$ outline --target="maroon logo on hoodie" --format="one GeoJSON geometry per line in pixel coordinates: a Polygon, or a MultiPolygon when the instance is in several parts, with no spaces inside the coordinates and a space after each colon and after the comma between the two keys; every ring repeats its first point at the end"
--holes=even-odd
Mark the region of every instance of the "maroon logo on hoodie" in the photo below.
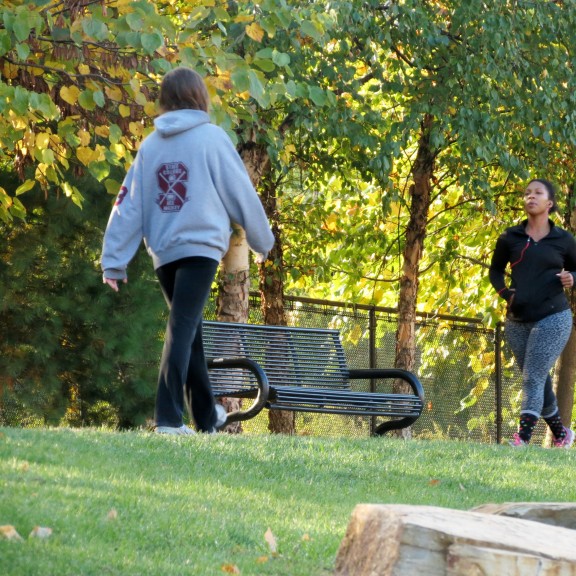
{"type": "Polygon", "coordinates": [[[115,202],[115,205],[118,206],[121,204],[125,197],[128,192],[128,190],[125,186],[121,186],[119,193],[115,202]]]}
{"type": "Polygon", "coordinates": [[[161,191],[158,195],[156,202],[163,212],[178,212],[189,198],[186,198],[187,191],[188,171],[185,165],[179,162],[162,164],[157,171],[157,175],[158,185],[161,191]]]}

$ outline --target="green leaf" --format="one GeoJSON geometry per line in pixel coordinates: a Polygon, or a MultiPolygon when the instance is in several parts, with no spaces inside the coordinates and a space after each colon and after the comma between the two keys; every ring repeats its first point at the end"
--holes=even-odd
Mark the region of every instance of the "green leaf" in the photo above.
{"type": "Polygon", "coordinates": [[[112,144],[117,144],[120,140],[122,137],[122,131],[119,126],[115,124],[111,124],[109,128],[110,130],[109,139],[112,144]]]}
{"type": "Polygon", "coordinates": [[[49,149],[46,149],[42,150],[41,156],[42,160],[43,163],[49,165],[54,163],[55,159],[54,153],[53,150],[49,149]]]}
{"type": "Polygon", "coordinates": [[[275,66],[272,60],[268,59],[259,59],[259,58],[254,60],[254,64],[262,70],[266,72],[272,72],[275,68],[275,66]]]}
{"type": "Polygon", "coordinates": [[[96,180],[101,181],[108,177],[110,173],[110,163],[103,161],[101,162],[94,162],[90,163],[88,168],[90,173],[93,175],[96,180]]]}
{"type": "Polygon", "coordinates": [[[284,53],[274,50],[272,53],[272,59],[275,64],[280,67],[285,67],[289,65],[291,60],[289,54],[284,53]]]}
{"type": "Polygon", "coordinates": [[[21,44],[17,44],[16,49],[18,56],[21,61],[25,61],[27,60],[30,53],[30,48],[28,44],[20,43],[21,44]]]}
{"type": "Polygon", "coordinates": [[[314,40],[319,41],[322,39],[322,34],[315,26],[312,22],[308,21],[303,21],[301,28],[302,33],[313,38],[314,40]]]}
{"type": "Polygon", "coordinates": [[[248,69],[239,67],[231,73],[231,79],[233,83],[234,87],[237,92],[245,92],[250,90],[250,79],[248,69]]]}
{"type": "Polygon", "coordinates": [[[9,34],[6,30],[0,29],[0,57],[4,56],[8,52],[11,50],[12,46],[11,39],[9,34]]]}
{"type": "Polygon", "coordinates": [[[310,97],[316,106],[323,106],[326,102],[326,95],[324,91],[320,88],[316,86],[309,86],[309,93],[310,97]]]}
{"type": "Polygon", "coordinates": [[[93,92],[93,99],[96,105],[100,107],[104,107],[106,103],[105,97],[104,93],[100,90],[93,92]]]}
{"type": "Polygon", "coordinates": [[[141,44],[144,49],[148,54],[152,54],[163,45],[163,38],[160,34],[155,32],[156,33],[145,33],[141,35],[141,44]]]}
{"type": "Polygon", "coordinates": [[[252,97],[256,99],[261,106],[266,107],[269,105],[269,101],[265,94],[264,83],[265,81],[263,75],[259,72],[253,70],[249,70],[248,74],[249,80],[249,90],[252,97]]]}
{"type": "Polygon", "coordinates": [[[18,198],[13,198],[13,203],[9,210],[11,215],[21,219],[25,219],[26,214],[26,210],[24,206],[18,198]]]}
{"type": "Polygon", "coordinates": [[[31,31],[31,25],[26,12],[21,12],[17,15],[13,25],[13,31],[17,40],[20,42],[22,42],[28,39],[31,31]]]}
{"type": "Polygon", "coordinates": [[[126,21],[131,30],[136,31],[140,31],[143,26],[143,21],[140,15],[136,12],[132,12],[126,15],[126,21]]]}
{"type": "Polygon", "coordinates": [[[104,181],[104,185],[106,189],[108,194],[115,196],[118,194],[121,185],[122,184],[117,181],[113,179],[107,179],[104,181]]]}
{"type": "Polygon", "coordinates": [[[108,36],[108,28],[104,22],[102,21],[91,18],[86,19],[82,20],[82,28],[85,34],[90,38],[100,41],[106,40],[108,36]]]}
{"type": "Polygon", "coordinates": [[[96,107],[93,96],[93,92],[90,90],[85,90],[80,93],[78,98],[78,102],[83,109],[91,111],[95,109],[96,107]]]}

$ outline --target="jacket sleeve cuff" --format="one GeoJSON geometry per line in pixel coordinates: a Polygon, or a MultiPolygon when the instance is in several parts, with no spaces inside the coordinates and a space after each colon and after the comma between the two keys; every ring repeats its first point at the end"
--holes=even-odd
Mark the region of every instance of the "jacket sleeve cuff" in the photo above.
{"type": "Polygon", "coordinates": [[[105,269],[103,272],[103,279],[105,279],[124,280],[127,276],[127,275],[125,270],[113,269],[105,269]]]}
{"type": "Polygon", "coordinates": [[[509,301],[509,300],[514,292],[514,291],[506,287],[505,287],[498,291],[498,295],[500,296],[507,301],[509,301]]]}

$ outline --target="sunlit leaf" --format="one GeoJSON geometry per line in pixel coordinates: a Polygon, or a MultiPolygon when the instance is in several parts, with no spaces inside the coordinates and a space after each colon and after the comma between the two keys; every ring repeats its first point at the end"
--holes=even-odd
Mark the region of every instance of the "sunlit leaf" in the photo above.
{"type": "Polygon", "coordinates": [[[63,100],[69,104],[74,105],[77,103],[80,92],[79,88],[73,85],[74,86],[62,86],[60,90],[60,96],[63,100]]]}
{"type": "Polygon", "coordinates": [[[261,26],[255,22],[245,27],[245,29],[248,36],[257,42],[261,42],[263,38],[265,33],[261,26]]]}
{"type": "Polygon", "coordinates": [[[33,180],[26,180],[24,183],[19,186],[18,187],[15,192],[15,195],[18,196],[30,190],[35,186],[36,182],[33,180]]]}

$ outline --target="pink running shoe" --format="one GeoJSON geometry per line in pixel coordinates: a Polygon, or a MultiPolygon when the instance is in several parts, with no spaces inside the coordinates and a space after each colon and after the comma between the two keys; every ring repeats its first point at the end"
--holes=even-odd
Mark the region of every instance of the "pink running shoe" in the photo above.
{"type": "Polygon", "coordinates": [[[528,443],[523,440],[522,439],[519,435],[518,433],[514,433],[512,438],[513,439],[509,441],[509,445],[516,448],[521,447],[527,447],[528,443]]]}
{"type": "Polygon", "coordinates": [[[553,440],[553,446],[558,448],[562,448],[569,449],[572,445],[574,443],[575,435],[574,431],[568,428],[564,427],[565,433],[565,437],[557,440],[553,440]]]}

